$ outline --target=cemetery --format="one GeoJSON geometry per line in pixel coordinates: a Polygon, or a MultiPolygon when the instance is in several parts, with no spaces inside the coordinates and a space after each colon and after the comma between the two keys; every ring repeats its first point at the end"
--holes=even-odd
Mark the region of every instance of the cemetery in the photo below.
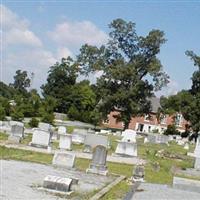
{"type": "Polygon", "coordinates": [[[200,200],[200,55],[198,51],[200,8],[199,2],[171,1],[167,2],[153,1],[58,1],[9,1],[0,2],[1,23],[0,102],[0,200],[188,200],[200,200]]]}
{"type": "MultiPolygon", "coordinates": [[[[58,195],[73,199],[74,195],[78,197],[84,190],[84,198],[89,199],[100,191],[108,185],[113,183],[122,176],[125,177],[99,199],[106,199],[114,196],[117,189],[118,193],[117,196],[121,198],[127,194],[131,187],[140,183],[140,187],[146,187],[145,183],[154,184],[158,184],[171,186],[171,190],[180,189],[187,187],[187,191],[196,192],[199,187],[195,182],[200,180],[199,161],[199,150],[200,152],[199,139],[195,145],[183,139],[184,145],[179,145],[176,139],[170,140],[168,136],[159,136],[150,134],[146,136],[139,135],[134,130],[128,129],[121,132],[120,136],[111,131],[107,132],[103,131],[97,134],[90,129],[69,127],[64,126],[52,127],[45,123],[38,124],[38,128],[33,128],[32,133],[27,134],[24,125],[19,124],[19,129],[16,124],[12,121],[10,130],[0,134],[0,143],[1,157],[3,165],[7,167],[7,175],[10,176],[10,163],[14,162],[16,166],[26,166],[26,170],[33,168],[38,175],[36,180],[33,175],[32,183],[28,178],[27,181],[31,187],[25,187],[26,181],[22,187],[29,193],[37,198],[53,199],[58,195]],[[13,135],[20,138],[19,142],[13,141],[9,138],[13,135]],[[46,174],[43,172],[39,173],[38,169],[47,168],[46,174]],[[185,186],[180,182],[181,178],[185,179],[185,186]],[[190,152],[192,156],[186,155],[190,152]],[[47,192],[46,197],[43,191],[47,192]],[[187,143],[188,148],[184,148],[187,143]],[[194,180],[194,183],[190,182],[190,180],[194,180]],[[84,180],[78,177],[84,177],[84,180]],[[187,179],[188,184],[192,186],[187,186],[187,179]]],[[[19,167],[16,176],[24,172],[24,168],[19,167]]],[[[22,177],[26,180],[26,173],[22,177]]],[[[12,187],[11,182],[6,183],[12,187]]],[[[10,194],[3,194],[9,197],[10,194]]]]}

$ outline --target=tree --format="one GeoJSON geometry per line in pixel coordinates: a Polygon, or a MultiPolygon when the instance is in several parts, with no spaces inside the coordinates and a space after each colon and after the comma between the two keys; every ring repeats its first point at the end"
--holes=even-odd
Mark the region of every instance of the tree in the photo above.
{"type": "Polygon", "coordinates": [[[53,124],[54,117],[54,113],[53,112],[57,104],[56,99],[50,96],[46,96],[44,100],[43,98],[42,104],[40,108],[40,111],[41,121],[47,123],[53,124]]]}
{"type": "Polygon", "coordinates": [[[195,138],[196,136],[197,138],[197,134],[200,130],[200,102],[200,57],[195,54],[194,52],[190,51],[186,51],[186,55],[190,57],[193,61],[195,66],[199,67],[198,68],[193,74],[192,78],[192,86],[190,90],[183,90],[176,94],[167,98],[162,98],[161,103],[162,106],[165,112],[172,114],[177,112],[181,112],[184,118],[189,121],[190,124],[193,130],[196,134],[195,138]]]}
{"type": "Polygon", "coordinates": [[[72,86],[75,85],[77,76],[78,76],[78,67],[75,65],[73,60],[69,57],[67,59],[63,58],[60,63],[58,62],[50,68],[48,77],[47,78],[47,83],[41,86],[41,88],[43,91],[43,95],[44,97],[49,96],[51,96],[56,99],[57,102],[56,111],[66,113],[68,110],[70,106],[66,100],[64,99],[69,95],[70,95],[72,90],[72,86]]]}
{"type": "Polygon", "coordinates": [[[123,121],[125,125],[125,128],[127,128],[132,117],[149,113],[151,109],[150,101],[148,99],[154,95],[154,91],[158,90],[168,82],[168,75],[163,70],[162,64],[157,57],[157,55],[160,51],[160,47],[165,42],[164,33],[159,30],[153,30],[145,37],[137,35],[134,23],[125,21],[121,19],[116,19],[108,26],[111,30],[109,40],[107,44],[100,47],[92,46],[86,44],[81,47],[77,60],[78,64],[81,68],[81,73],[88,75],[89,73],[101,70],[103,71],[103,75],[97,79],[97,84],[98,90],[101,95],[101,103],[99,106],[99,111],[102,112],[104,118],[106,118],[108,113],[115,110],[119,110],[119,114],[115,116],[118,121],[123,121]]]}
{"type": "Polygon", "coordinates": [[[11,87],[0,81],[0,96],[3,97],[10,99],[14,97],[13,96],[18,92],[12,87],[11,87]]]}
{"type": "Polygon", "coordinates": [[[18,70],[17,69],[16,74],[14,77],[14,82],[15,83],[11,84],[10,85],[21,93],[23,94],[27,92],[27,88],[31,87],[30,86],[30,84],[31,80],[28,78],[27,71],[24,71],[18,70]]]}
{"type": "Polygon", "coordinates": [[[90,83],[88,80],[84,80],[74,85],[70,95],[66,98],[66,101],[69,102],[70,107],[68,111],[68,114],[69,118],[79,120],[85,122],[89,122],[93,123],[92,116],[95,113],[93,113],[97,103],[96,100],[96,96],[90,85],[90,83]]]}

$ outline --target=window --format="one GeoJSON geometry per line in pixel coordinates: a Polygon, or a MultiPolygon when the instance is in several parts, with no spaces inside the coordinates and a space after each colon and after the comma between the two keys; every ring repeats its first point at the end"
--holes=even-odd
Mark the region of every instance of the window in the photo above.
{"type": "Polygon", "coordinates": [[[149,121],[150,119],[150,115],[148,114],[144,116],[144,121],[149,121]]]}
{"type": "Polygon", "coordinates": [[[160,124],[166,124],[167,119],[166,115],[162,114],[161,113],[160,120],[160,124]]]}
{"type": "Polygon", "coordinates": [[[177,126],[181,126],[182,120],[183,119],[181,114],[176,114],[175,119],[175,125],[177,126]]]}

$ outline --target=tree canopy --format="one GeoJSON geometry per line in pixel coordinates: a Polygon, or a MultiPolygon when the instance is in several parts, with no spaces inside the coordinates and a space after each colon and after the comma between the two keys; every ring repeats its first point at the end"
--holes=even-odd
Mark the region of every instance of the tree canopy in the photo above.
{"type": "Polygon", "coordinates": [[[198,133],[200,130],[200,102],[200,56],[198,56],[192,51],[186,51],[186,55],[190,57],[194,63],[195,66],[197,66],[197,70],[193,73],[192,78],[192,84],[191,89],[187,90],[183,90],[178,93],[177,94],[177,95],[170,96],[167,98],[162,98],[161,100],[161,104],[165,112],[171,114],[178,112],[182,113],[184,118],[189,121],[191,126],[194,131],[198,133]]]}
{"type": "Polygon", "coordinates": [[[142,115],[150,112],[151,108],[150,102],[148,98],[153,96],[155,91],[161,89],[164,85],[168,83],[168,75],[163,70],[163,66],[157,56],[159,54],[161,45],[165,43],[164,32],[157,30],[150,31],[146,37],[138,36],[136,32],[135,24],[131,22],[127,22],[121,19],[117,19],[112,21],[109,27],[111,29],[109,37],[108,43],[99,47],[93,46],[86,44],[81,47],[80,52],[77,58],[77,62],[81,69],[81,73],[87,75],[92,72],[102,70],[103,74],[100,78],[97,79],[97,85],[98,91],[101,95],[101,103],[99,107],[105,118],[110,111],[120,110],[119,115],[115,116],[118,121],[123,121],[125,124],[125,128],[127,128],[132,116],[142,115]]]}

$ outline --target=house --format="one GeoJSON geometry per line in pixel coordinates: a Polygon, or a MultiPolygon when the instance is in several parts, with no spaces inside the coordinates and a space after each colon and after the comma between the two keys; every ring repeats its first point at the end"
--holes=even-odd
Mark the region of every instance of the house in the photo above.
{"type": "MultiPolygon", "coordinates": [[[[148,115],[143,116],[139,117],[133,117],[130,122],[129,125],[129,129],[132,129],[141,132],[158,132],[162,133],[166,128],[167,130],[167,126],[173,124],[174,122],[177,128],[180,132],[184,132],[185,131],[185,127],[188,123],[179,112],[177,114],[172,116],[168,115],[161,114],[160,119],[159,121],[157,118],[157,113],[160,106],[160,99],[156,97],[152,97],[154,98],[151,98],[152,108],[151,113],[148,115]]],[[[122,122],[117,122],[114,116],[118,114],[120,112],[118,111],[114,111],[109,114],[107,119],[102,122],[102,126],[106,128],[121,129],[125,128],[124,127],[124,123],[122,122]]]]}

